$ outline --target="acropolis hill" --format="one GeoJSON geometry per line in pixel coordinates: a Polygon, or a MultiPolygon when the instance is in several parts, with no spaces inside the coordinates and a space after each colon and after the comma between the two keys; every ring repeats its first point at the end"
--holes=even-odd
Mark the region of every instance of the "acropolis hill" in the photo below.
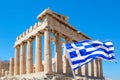
{"type": "MultiPolygon", "coordinates": [[[[52,11],[49,9],[45,9],[42,13],[37,16],[37,18],[41,21],[34,24],[36,25],[32,26],[31,27],[17,37],[16,40],[14,47],[15,49],[14,58],[11,58],[8,66],[10,70],[0,67],[0,78],[6,80],[8,79],[13,80],[56,80],[72,80],[73,78],[71,69],[69,64],[68,59],[66,55],[66,51],[65,50],[63,54],[62,51],[62,45],[69,42],[79,41],[87,39],[92,39],[90,38],[81,32],[77,31],[74,27],[70,25],[68,21],[68,17],[57,13],[52,11]],[[54,54],[55,52],[55,57],[53,60],[51,54],[52,54],[51,43],[52,42],[54,42],[55,47],[54,54]],[[33,63],[33,40],[35,40],[35,63],[33,63]],[[44,45],[44,54],[43,56],[42,54],[43,52],[42,52],[43,44],[44,45]],[[44,37],[44,44],[42,43],[42,37],[44,37]],[[44,60],[42,60],[42,57],[44,57],[44,60]],[[60,39],[64,39],[64,41],[62,40],[60,39]],[[5,73],[6,71],[6,75],[5,73]]],[[[102,61],[99,59],[89,63],[75,71],[76,76],[78,80],[104,80],[103,76],[102,65],[102,61]]],[[[0,65],[1,67],[4,62],[2,63],[0,63],[0,65]]]]}

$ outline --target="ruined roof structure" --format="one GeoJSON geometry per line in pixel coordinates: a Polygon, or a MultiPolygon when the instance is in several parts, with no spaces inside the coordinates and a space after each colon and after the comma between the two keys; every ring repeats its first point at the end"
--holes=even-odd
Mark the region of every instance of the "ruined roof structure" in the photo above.
{"type": "MultiPolygon", "coordinates": [[[[49,9],[45,9],[41,14],[40,13],[37,17],[40,21],[36,23],[35,24],[34,26],[30,26],[30,28],[25,31],[16,38],[16,41],[14,45],[15,51],[14,56],[15,57],[10,59],[9,71],[9,75],[2,75],[2,77],[5,77],[6,76],[11,79],[28,79],[53,80],[71,80],[73,79],[71,69],[66,55],[66,51],[63,52],[62,49],[62,44],[68,43],[70,42],[79,41],[87,39],[91,39],[83,33],[79,31],[69,24],[68,19],[68,17],[54,12],[48,8],[49,9]],[[35,40],[35,63],[33,63],[33,40],[35,40]],[[54,51],[52,49],[51,42],[54,42],[55,48],[55,50],[54,51]],[[55,55],[55,57],[56,58],[52,59],[52,52],[54,52],[55,55]],[[43,54],[42,49],[44,49],[44,53],[43,54]],[[42,60],[42,57],[44,57],[44,60],[42,60]],[[42,43],[42,39],[43,41],[45,43],[42,43]],[[64,40],[64,41],[62,40],[63,38],[64,40]],[[51,35],[52,33],[52,37],[51,35]]],[[[99,59],[97,59],[90,63],[83,66],[77,70],[75,72],[77,79],[81,80],[85,80],[89,79],[90,80],[103,80],[102,63],[103,62],[99,59]]]]}

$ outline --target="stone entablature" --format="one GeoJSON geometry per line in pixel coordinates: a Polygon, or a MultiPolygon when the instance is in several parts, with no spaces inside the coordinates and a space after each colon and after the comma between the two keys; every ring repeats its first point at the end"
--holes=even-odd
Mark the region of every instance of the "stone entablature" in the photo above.
{"type": "Polygon", "coordinates": [[[27,41],[27,39],[32,38],[34,38],[37,33],[43,33],[46,27],[50,27],[48,28],[53,32],[58,32],[64,36],[66,36],[72,40],[78,41],[81,40],[88,38],[86,39],[90,39],[89,37],[85,35],[81,32],[77,31],[76,29],[63,19],[57,15],[56,16],[57,12],[56,14],[49,9],[47,9],[41,13],[37,18],[41,20],[41,22],[35,23],[35,24],[34,26],[30,26],[30,28],[28,29],[19,36],[18,36],[16,40],[15,45],[16,46],[23,42],[27,41]]]}
{"type": "Polygon", "coordinates": [[[45,22],[41,23],[42,22],[37,22],[39,23],[34,23],[36,24],[32,27],[31,25],[30,29],[26,30],[28,31],[22,32],[24,33],[17,37],[14,47],[15,46],[16,48],[16,46],[21,44],[22,42],[26,42],[29,38],[33,38],[37,33],[39,33],[40,30],[42,33],[46,25],[45,22]]]}
{"type": "Polygon", "coordinates": [[[45,17],[45,15],[47,15],[46,18],[47,16],[48,25],[51,30],[54,31],[58,32],[64,36],[66,36],[72,40],[81,41],[79,40],[87,39],[91,39],[89,37],[78,31],[72,26],[67,22],[65,22],[67,21],[58,16],[52,13],[55,13],[48,9],[46,10],[38,16],[38,19],[43,20],[41,19],[45,17]]]}

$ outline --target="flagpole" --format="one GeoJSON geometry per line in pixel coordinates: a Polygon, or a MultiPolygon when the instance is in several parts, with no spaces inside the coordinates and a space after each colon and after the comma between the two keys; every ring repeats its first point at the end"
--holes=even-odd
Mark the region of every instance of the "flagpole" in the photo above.
{"type": "Polygon", "coordinates": [[[66,50],[65,43],[64,46],[65,54],[68,54],[67,55],[67,57],[71,68],[74,79],[75,80],[77,80],[74,72],[72,69],[72,65],[70,59],[70,55],[69,57],[68,53],[65,52],[68,52],[66,50]]]}

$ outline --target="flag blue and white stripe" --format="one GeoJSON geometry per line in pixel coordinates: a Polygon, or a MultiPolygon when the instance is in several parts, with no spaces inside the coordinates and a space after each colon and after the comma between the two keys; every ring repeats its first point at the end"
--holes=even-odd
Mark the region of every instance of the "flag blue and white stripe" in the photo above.
{"type": "Polygon", "coordinates": [[[102,42],[98,40],[92,41],[94,40],[83,40],[85,41],[70,43],[68,43],[64,46],[66,46],[66,49],[68,56],[70,59],[72,69],[74,70],[85,64],[86,64],[91,61],[97,58],[98,58],[110,61],[115,61],[114,48],[113,43],[110,41],[104,41],[102,42]]]}

